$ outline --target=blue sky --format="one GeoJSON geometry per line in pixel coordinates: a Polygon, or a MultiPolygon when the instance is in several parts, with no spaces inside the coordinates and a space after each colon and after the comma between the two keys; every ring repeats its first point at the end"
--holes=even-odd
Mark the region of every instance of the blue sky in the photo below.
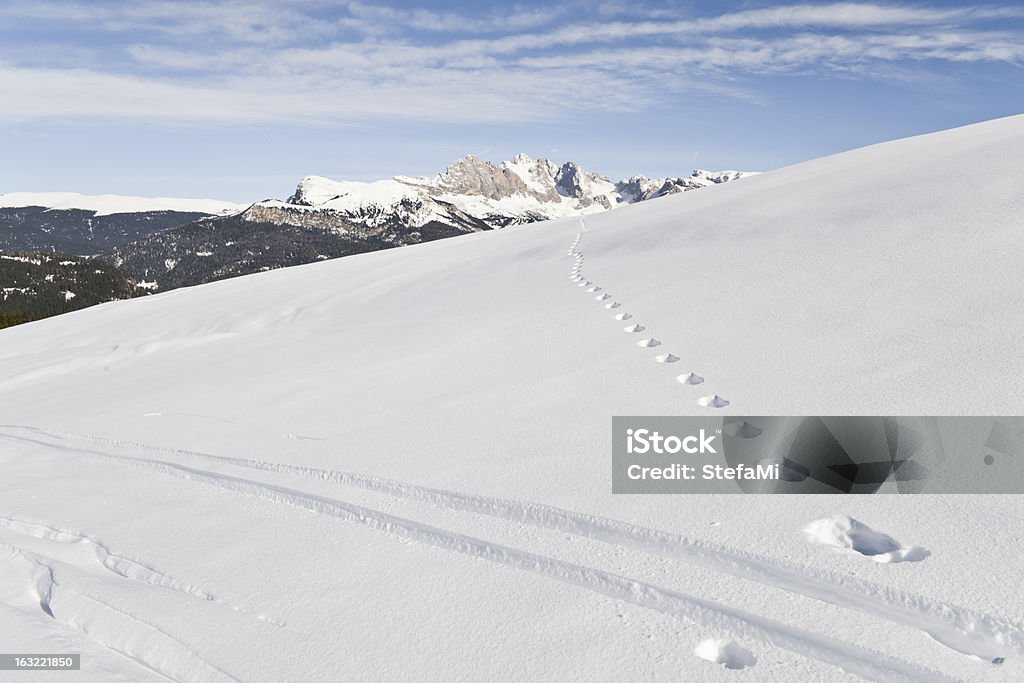
{"type": "Polygon", "coordinates": [[[652,176],[687,174],[692,168],[764,170],[879,141],[1024,112],[1024,6],[1014,0],[987,4],[956,2],[853,3],[548,1],[407,3],[274,0],[199,2],[176,0],[4,0],[0,9],[0,192],[58,190],[168,196],[205,196],[242,201],[288,195],[302,175],[319,174],[341,179],[372,179],[397,174],[432,174],[469,152],[498,162],[520,151],[561,161],[570,159],[616,178],[642,173],[652,176]]]}

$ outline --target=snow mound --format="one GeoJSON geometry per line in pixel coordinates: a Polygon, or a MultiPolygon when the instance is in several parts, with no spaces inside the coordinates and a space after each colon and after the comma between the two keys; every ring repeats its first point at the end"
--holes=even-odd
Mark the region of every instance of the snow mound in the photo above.
{"type": "Polygon", "coordinates": [[[694,650],[694,654],[700,658],[723,666],[728,669],[738,670],[753,666],[757,663],[757,659],[751,652],[734,641],[728,640],[708,639],[701,642],[694,650]]]}
{"type": "Polygon", "coordinates": [[[920,547],[905,547],[888,535],[873,529],[856,519],[845,516],[815,520],[804,528],[804,532],[810,542],[832,547],[866,556],[880,563],[911,562],[921,561],[930,555],[929,551],[920,547]]]}

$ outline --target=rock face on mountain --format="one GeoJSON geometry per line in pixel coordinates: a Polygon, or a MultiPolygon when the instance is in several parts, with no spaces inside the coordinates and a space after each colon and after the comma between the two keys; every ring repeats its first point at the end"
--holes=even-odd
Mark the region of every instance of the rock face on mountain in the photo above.
{"type": "Polygon", "coordinates": [[[507,167],[484,161],[473,155],[468,156],[455,162],[436,178],[436,187],[447,193],[462,195],[476,195],[487,199],[496,200],[517,194],[528,195],[534,194],[522,179],[507,167]]]}

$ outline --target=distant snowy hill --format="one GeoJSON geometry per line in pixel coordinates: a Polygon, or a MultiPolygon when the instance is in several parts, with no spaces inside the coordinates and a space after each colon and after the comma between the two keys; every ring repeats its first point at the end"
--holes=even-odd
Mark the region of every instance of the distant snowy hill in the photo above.
{"type": "Polygon", "coordinates": [[[160,212],[197,213],[211,215],[222,215],[236,212],[244,209],[248,205],[208,199],[170,198],[150,198],[109,194],[103,195],[86,195],[69,192],[13,192],[0,195],[0,208],[27,207],[41,207],[52,210],[81,210],[94,212],[95,216],[105,216],[114,214],[160,212]]]}
{"type": "MultiPolygon", "coordinates": [[[[82,653],[82,671],[43,677],[57,681],[619,681],[1022,681],[1024,677],[1024,612],[1017,594],[1024,537],[1021,496],[899,495],[841,496],[613,495],[610,490],[612,415],[1019,415],[1024,411],[1023,116],[864,148],[613,211],[457,236],[112,303],[0,331],[0,641],[8,652],[82,653]],[[894,565],[842,541],[851,529],[925,552],[894,565]]],[[[983,462],[985,434],[942,433],[948,451],[983,462]]],[[[998,480],[1004,454],[976,474],[998,480]]]]}
{"type": "Polygon", "coordinates": [[[115,195],[92,196],[63,192],[14,192],[0,195],[0,251],[28,251],[96,255],[135,240],[212,215],[226,215],[240,211],[248,206],[215,200],[197,199],[149,198],[115,195]]]}

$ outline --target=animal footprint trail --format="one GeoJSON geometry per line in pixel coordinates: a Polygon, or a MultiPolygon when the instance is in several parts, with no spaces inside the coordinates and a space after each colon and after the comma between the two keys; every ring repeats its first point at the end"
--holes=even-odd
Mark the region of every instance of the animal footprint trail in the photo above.
{"type": "Polygon", "coordinates": [[[728,406],[731,403],[717,394],[703,397],[697,400],[701,406],[706,407],[720,408],[728,406]]]}
{"type": "MultiPolygon", "coordinates": [[[[621,303],[613,300],[610,294],[582,275],[582,267],[585,257],[580,247],[583,235],[588,229],[581,218],[581,231],[576,234],[567,253],[574,261],[568,278],[589,293],[599,293],[594,300],[603,303],[605,309],[610,310],[621,308],[621,303]]],[[[706,408],[725,408],[731,402],[716,394],[697,398],[697,405],[706,408]]],[[[675,378],[680,385],[696,385],[704,382],[704,378],[691,372],[679,375],[675,378]]],[[[674,364],[682,359],[673,353],[661,353],[654,357],[654,361],[660,364],[674,364]]],[[[662,345],[660,340],[650,337],[636,343],[640,348],[652,348],[662,345]]],[[[646,330],[645,326],[633,324],[623,328],[624,332],[631,334],[646,330]]],[[[624,321],[632,319],[632,315],[621,311],[612,317],[617,321],[624,321]]]]}

